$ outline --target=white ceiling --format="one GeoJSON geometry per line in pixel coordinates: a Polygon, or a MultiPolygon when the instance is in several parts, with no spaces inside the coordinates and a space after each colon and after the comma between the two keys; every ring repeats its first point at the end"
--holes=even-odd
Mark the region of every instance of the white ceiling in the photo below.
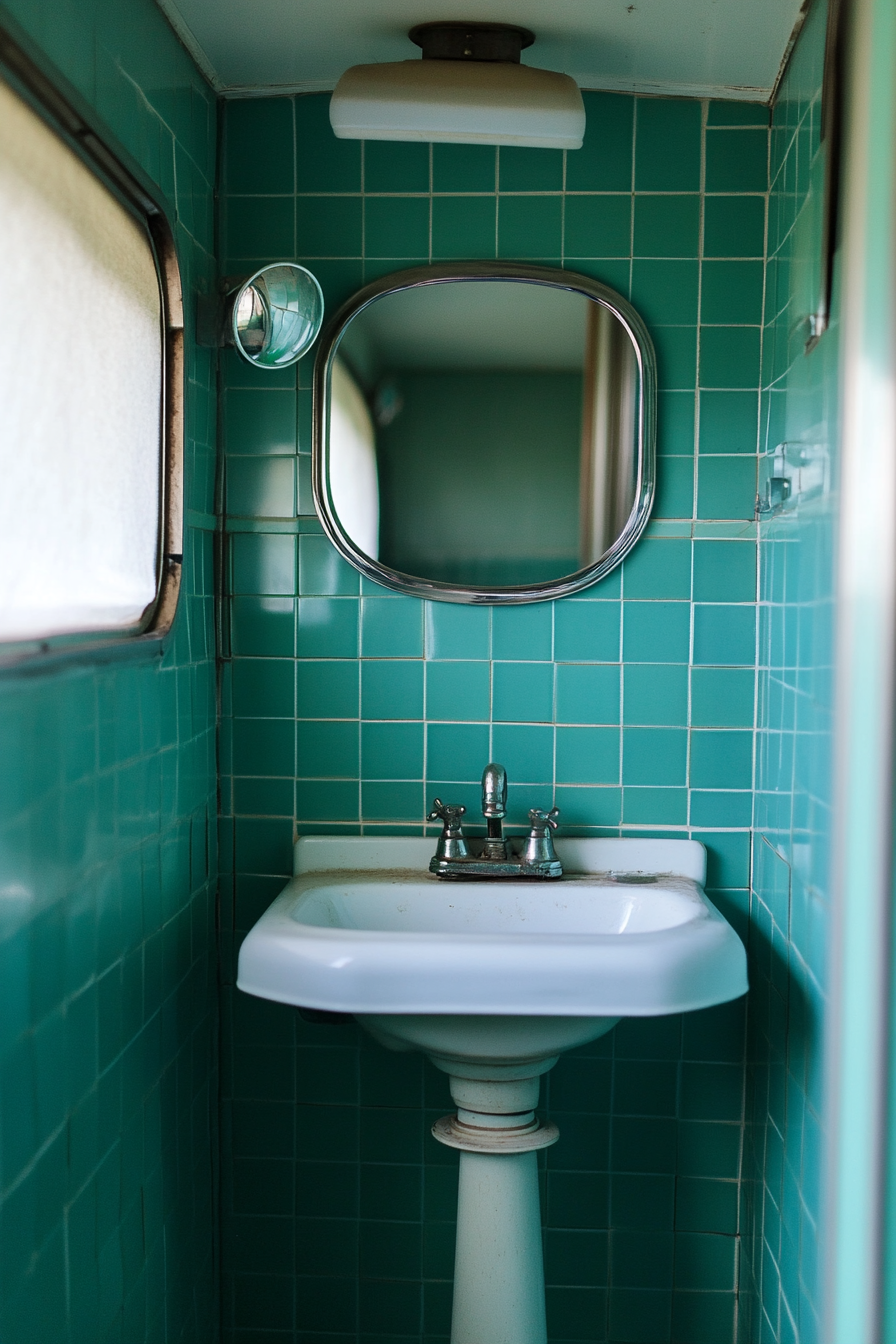
{"type": "Polygon", "coordinates": [[[331,89],[343,71],[352,64],[410,59],[420,55],[405,34],[416,23],[444,19],[512,22],[533,29],[537,42],[522,55],[526,63],[572,74],[583,88],[677,95],[726,97],[754,101],[768,101],[800,12],[800,0],[465,0],[234,0],[158,0],[162,8],[217,90],[234,94],[331,89]]]}

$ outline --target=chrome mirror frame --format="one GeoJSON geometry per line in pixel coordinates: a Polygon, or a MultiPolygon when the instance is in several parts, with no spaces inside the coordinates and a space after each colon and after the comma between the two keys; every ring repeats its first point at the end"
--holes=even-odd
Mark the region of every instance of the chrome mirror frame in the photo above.
{"type": "Polygon", "coordinates": [[[655,494],[656,361],[653,343],[644,322],[630,304],[616,292],[589,277],[567,270],[514,263],[481,261],[417,267],[388,274],[364,287],[343,305],[323,331],[314,367],[312,473],[314,503],[325,533],[336,548],[365,578],[397,592],[431,600],[480,605],[509,605],[551,600],[581,591],[607,575],[622,562],[645,530],[655,494]],[[342,333],[350,321],[373,301],[391,292],[460,280],[511,281],[548,285],[582,295],[608,308],[626,328],[637,356],[640,390],[638,413],[637,480],[634,504],[625,526],[609,550],[594,564],[564,577],[538,584],[493,588],[472,588],[404,574],[364,555],[343,530],[332,504],[328,480],[329,395],[333,362],[342,333]]]}

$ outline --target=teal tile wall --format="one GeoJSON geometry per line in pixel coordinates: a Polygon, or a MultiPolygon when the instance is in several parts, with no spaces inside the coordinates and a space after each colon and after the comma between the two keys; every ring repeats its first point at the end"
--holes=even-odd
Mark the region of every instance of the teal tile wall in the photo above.
{"type": "Polygon", "coordinates": [[[753,884],[751,898],[748,1123],[745,1166],[744,1300],[752,1309],[743,1339],[808,1344],[819,1341],[820,1292],[818,1257],[821,1164],[824,1133],[822,1053],[826,995],[826,960],[830,907],[829,863],[835,527],[837,516],[837,321],[806,356],[807,317],[816,296],[820,253],[819,190],[824,153],[818,150],[826,12],[821,2],[813,6],[790,63],[773,117],[762,402],[762,478],[774,473],[775,447],[788,443],[790,459],[805,447],[819,470],[819,484],[760,528],[759,695],[753,884]]]}
{"type": "MultiPolygon", "coordinates": [[[[520,823],[529,805],[556,802],[571,833],[695,835],[708,845],[712,896],[746,934],[750,884],[757,592],[756,492],[769,130],[763,108],[586,93],[589,133],[580,152],[337,142],[328,128],[326,95],[228,102],[224,105],[220,229],[223,272],[237,276],[280,256],[305,262],[320,278],[330,312],[365,281],[405,266],[450,258],[519,257],[593,274],[632,299],[650,325],[659,353],[659,493],[650,530],[623,569],[578,597],[551,604],[493,610],[407,600],[359,579],[323,538],[310,497],[311,359],[272,377],[229,356],[222,361],[222,423],[227,504],[221,695],[222,909],[225,979],[232,984],[234,950],[289,875],[294,832],[422,833],[427,802],[436,791],[478,811],[478,777],[494,755],[509,767],[511,819],[520,823]]],[[[419,1057],[388,1055],[349,1026],[324,1027],[224,987],[223,1048],[225,1338],[233,1344],[391,1344],[447,1337],[452,1267],[455,1157],[428,1137],[430,1122],[450,1105],[445,1081],[419,1057]]],[[[744,1004],[686,1017],[626,1023],[600,1043],[563,1058],[545,1087],[545,1104],[562,1128],[542,1170],[551,1344],[604,1340],[619,1344],[732,1344],[736,1333],[744,1072],[744,1004]]]]}
{"type": "MultiPolygon", "coordinates": [[[[175,626],[163,654],[49,665],[41,674],[0,673],[0,1336],[5,1344],[204,1344],[217,1337],[215,1166],[217,1121],[215,925],[215,715],[212,535],[189,527],[185,541],[184,584],[175,626]]],[[[215,101],[151,0],[79,0],[79,4],[13,0],[1,19],[37,52],[51,77],[63,79],[108,130],[110,141],[160,185],[172,209],[187,301],[186,504],[199,522],[213,510],[215,412],[213,360],[191,341],[195,291],[214,283],[212,191],[216,148],[215,101]]]]}

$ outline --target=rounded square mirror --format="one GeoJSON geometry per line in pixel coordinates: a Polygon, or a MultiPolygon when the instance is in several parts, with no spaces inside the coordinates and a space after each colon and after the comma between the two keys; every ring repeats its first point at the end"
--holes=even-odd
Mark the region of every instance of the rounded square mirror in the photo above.
{"type": "Polygon", "coordinates": [[[566,271],[493,262],[419,268],[389,275],[363,289],[338,313],[323,336],[315,370],[313,483],[315,503],[325,530],[338,549],[361,573],[395,590],[446,601],[499,604],[538,601],[571,593],[597,581],[620,563],[644,529],[654,495],[655,362],[651,340],[641,319],[621,296],[588,278],[566,271]]]}

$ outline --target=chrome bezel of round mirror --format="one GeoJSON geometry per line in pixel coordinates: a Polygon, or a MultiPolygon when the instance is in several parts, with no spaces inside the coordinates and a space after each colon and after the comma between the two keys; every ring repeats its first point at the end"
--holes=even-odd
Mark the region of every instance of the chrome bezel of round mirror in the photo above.
{"type": "Polygon", "coordinates": [[[417,267],[386,275],[363,288],[342,306],[324,330],[315,360],[312,459],[312,481],[314,504],[325,532],[338,551],[365,577],[396,592],[431,600],[482,605],[521,604],[554,599],[578,592],[606,576],[622,562],[646,528],[655,493],[655,452],[657,379],[655,349],[646,325],[628,301],[614,291],[589,277],[568,270],[497,261],[460,263],[417,267]],[[416,287],[471,280],[502,280],[547,285],[587,297],[611,311],[626,330],[636,354],[640,392],[637,414],[637,476],[632,509],[620,534],[596,563],[562,577],[535,584],[501,587],[471,587],[405,574],[368,557],[346,533],[334,509],[328,479],[329,396],[333,362],[343,333],[348,323],[368,305],[388,294],[416,287]]]}
{"type": "Polygon", "coordinates": [[[233,295],[230,311],[230,336],[237,351],[253,367],[265,369],[281,369],[296,363],[311,347],[319,334],[324,314],[324,300],[320,285],[315,276],[305,268],[293,262],[277,262],[262,267],[246,280],[233,295]],[[251,300],[252,316],[261,318],[252,328],[262,335],[258,350],[247,348],[243,338],[246,328],[241,326],[241,315],[247,300],[251,300]]]}

